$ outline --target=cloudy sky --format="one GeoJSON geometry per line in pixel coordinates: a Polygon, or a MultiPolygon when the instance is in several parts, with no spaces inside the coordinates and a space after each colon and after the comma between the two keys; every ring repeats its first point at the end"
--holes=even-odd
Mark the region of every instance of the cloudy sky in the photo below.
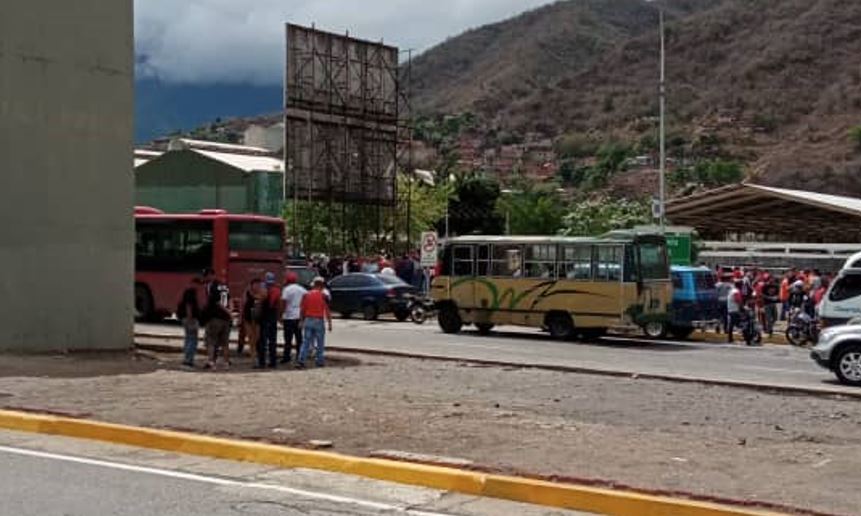
{"type": "Polygon", "coordinates": [[[315,23],[318,28],[338,32],[348,31],[358,37],[374,40],[382,39],[403,49],[412,48],[423,50],[466,29],[497,21],[551,1],[546,0],[158,0],[135,0],[136,52],[139,60],[138,73],[143,76],[155,75],[166,81],[187,83],[248,82],[259,84],[280,84],[284,47],[283,25],[285,21],[307,25],[315,23]]]}

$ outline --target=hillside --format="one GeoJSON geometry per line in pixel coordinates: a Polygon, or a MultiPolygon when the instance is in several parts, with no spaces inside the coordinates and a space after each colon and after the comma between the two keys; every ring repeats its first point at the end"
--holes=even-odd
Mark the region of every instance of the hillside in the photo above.
{"type": "MultiPolygon", "coordinates": [[[[856,57],[861,50],[861,3],[838,0],[725,0],[685,2],[668,0],[668,79],[670,131],[691,147],[704,139],[719,147],[718,153],[743,161],[759,182],[792,187],[805,187],[823,191],[861,194],[861,161],[848,135],[849,128],[861,121],[861,74],[856,57]]],[[[424,113],[471,111],[479,115],[484,131],[500,128],[522,132],[534,131],[554,138],[564,134],[587,133],[601,139],[619,138],[634,141],[654,132],[654,117],[657,113],[657,17],[655,5],[641,0],[570,0],[539,9],[504,22],[476,29],[442,44],[419,57],[415,62],[416,104],[424,113]]]]}

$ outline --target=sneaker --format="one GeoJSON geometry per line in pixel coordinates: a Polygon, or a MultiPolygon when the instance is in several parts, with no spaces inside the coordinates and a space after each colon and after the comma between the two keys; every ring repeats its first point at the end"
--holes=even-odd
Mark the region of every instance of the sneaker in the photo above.
{"type": "Polygon", "coordinates": [[[304,363],[298,362],[297,362],[295,366],[296,369],[302,370],[306,367],[304,363]]]}

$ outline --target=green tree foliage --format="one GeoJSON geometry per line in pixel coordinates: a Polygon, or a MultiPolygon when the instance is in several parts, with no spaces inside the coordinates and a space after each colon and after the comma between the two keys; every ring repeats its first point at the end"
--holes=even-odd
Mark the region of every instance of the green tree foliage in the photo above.
{"type": "Polygon", "coordinates": [[[650,223],[651,219],[651,209],[647,202],[618,199],[603,198],[584,201],[573,204],[570,210],[563,218],[563,227],[559,234],[567,236],[596,236],[617,229],[626,229],[637,225],[650,223]]]}
{"type": "Polygon", "coordinates": [[[855,144],[857,149],[861,151],[861,125],[857,125],[850,129],[850,137],[855,144]]]}
{"type": "Polygon", "coordinates": [[[439,221],[444,218],[447,204],[454,198],[455,194],[454,184],[447,181],[442,181],[433,186],[415,179],[411,181],[406,177],[400,176],[398,183],[399,192],[403,193],[399,208],[401,212],[405,214],[409,211],[410,215],[410,229],[409,242],[415,245],[419,241],[421,232],[442,229],[438,227],[439,221]],[[409,210],[405,206],[407,199],[411,199],[409,210]]]}
{"type": "Polygon", "coordinates": [[[595,141],[587,135],[582,133],[574,133],[564,135],[555,142],[555,149],[557,154],[563,159],[570,158],[583,158],[595,155],[599,147],[595,141]]]}
{"type": "MultiPolygon", "coordinates": [[[[501,192],[500,185],[496,180],[479,173],[470,173],[457,176],[453,186],[454,196],[449,203],[449,232],[453,235],[484,234],[501,234],[504,227],[504,221],[496,211],[496,204],[501,192]]],[[[440,221],[439,227],[443,227],[444,221],[440,221]]]]}
{"type": "Polygon", "coordinates": [[[674,171],[669,177],[670,184],[675,187],[681,186],[691,183],[695,183],[710,187],[716,187],[741,182],[744,177],[744,171],[742,165],[735,161],[731,161],[717,159],[701,161],[692,167],[680,168],[674,171]]]}
{"type": "Polygon", "coordinates": [[[497,213],[506,220],[511,234],[522,235],[548,235],[555,234],[562,228],[562,219],[565,212],[563,202],[556,190],[556,185],[537,185],[533,182],[525,179],[517,179],[512,184],[512,188],[509,193],[504,193],[497,202],[497,213]]]}

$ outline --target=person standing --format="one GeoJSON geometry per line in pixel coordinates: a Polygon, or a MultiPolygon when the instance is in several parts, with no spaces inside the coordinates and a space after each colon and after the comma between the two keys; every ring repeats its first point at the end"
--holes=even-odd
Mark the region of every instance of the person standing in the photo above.
{"type": "Polygon", "coordinates": [[[228,344],[229,340],[231,316],[226,304],[228,297],[225,286],[213,277],[209,277],[209,282],[206,287],[206,303],[202,312],[201,316],[205,329],[205,339],[207,350],[208,360],[206,364],[206,369],[215,369],[219,350],[223,353],[227,368],[230,366],[228,344]]]}
{"type": "Polygon", "coordinates": [[[715,286],[716,287],[718,302],[718,332],[726,331],[728,324],[727,300],[733,285],[728,275],[720,275],[715,286]]]}
{"type": "Polygon", "coordinates": [[[325,343],[326,325],[328,325],[328,331],[332,332],[332,320],[328,302],[324,290],[326,281],[321,277],[316,277],[313,282],[313,289],[304,296],[301,303],[301,318],[304,331],[304,338],[298,358],[297,368],[304,369],[310,347],[314,346],[316,350],[316,367],[325,367],[325,343]]]}
{"type": "Polygon", "coordinates": [[[764,305],[764,329],[769,336],[773,336],[774,330],[774,326],[778,316],[778,306],[780,302],[780,288],[775,278],[771,277],[770,274],[765,274],[764,280],[764,284],[761,291],[764,305]]]}
{"type": "Polygon", "coordinates": [[[195,277],[183,293],[179,304],[176,311],[177,317],[182,323],[184,331],[184,356],[183,365],[187,367],[193,368],[198,345],[198,335],[200,326],[201,312],[198,300],[198,289],[201,282],[199,278],[195,277]]]}
{"type": "Polygon", "coordinates": [[[736,327],[740,327],[741,319],[741,312],[744,301],[742,293],[742,281],[737,281],[729,291],[727,299],[727,323],[726,327],[727,337],[727,343],[734,343],[733,332],[736,327]]]}
{"type": "Polygon", "coordinates": [[[261,336],[258,341],[257,354],[257,363],[254,367],[260,369],[265,368],[268,360],[268,366],[273,369],[277,368],[277,322],[280,309],[281,293],[280,288],[276,285],[275,276],[272,272],[267,272],[264,278],[265,292],[265,296],[263,300],[261,312],[261,336]]]}
{"type": "Polygon", "coordinates": [[[260,279],[253,279],[245,291],[242,309],[242,319],[238,345],[238,353],[242,354],[246,341],[253,361],[255,361],[258,343],[260,338],[260,323],[262,311],[263,296],[262,283],[260,279]]]}
{"type": "Polygon", "coordinates": [[[283,315],[284,353],[281,361],[282,365],[291,363],[292,346],[292,342],[295,338],[296,344],[296,355],[299,356],[302,344],[301,317],[301,305],[303,297],[307,294],[307,290],[297,283],[298,279],[296,274],[291,272],[286,275],[286,285],[281,294],[283,315]]]}

